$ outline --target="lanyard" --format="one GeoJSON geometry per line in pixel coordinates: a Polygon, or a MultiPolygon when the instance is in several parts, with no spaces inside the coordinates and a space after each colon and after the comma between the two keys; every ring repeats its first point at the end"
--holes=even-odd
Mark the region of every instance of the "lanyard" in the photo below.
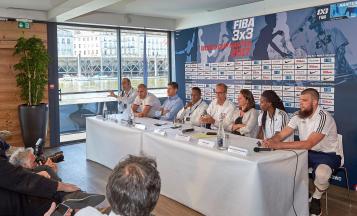
{"type": "Polygon", "coordinates": [[[190,109],[189,116],[188,114],[189,118],[193,112],[202,104],[203,100],[202,98],[201,101],[191,112],[192,106],[190,109]]]}
{"type": "Polygon", "coordinates": [[[124,93],[126,92],[123,90],[121,92],[121,97],[125,97],[123,96],[128,97],[129,97],[129,96],[131,93],[133,89],[134,88],[131,88],[128,93],[124,93]]]}

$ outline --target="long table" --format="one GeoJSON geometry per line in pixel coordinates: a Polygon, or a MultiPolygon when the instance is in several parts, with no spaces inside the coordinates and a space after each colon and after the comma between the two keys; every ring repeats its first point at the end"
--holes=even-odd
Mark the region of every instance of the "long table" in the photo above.
{"type": "MultiPolygon", "coordinates": [[[[229,139],[230,145],[247,149],[249,154],[245,156],[211,148],[204,147],[197,144],[198,140],[192,137],[189,142],[176,139],[176,134],[179,134],[179,129],[169,129],[170,123],[160,127],[153,125],[159,120],[149,119],[136,119],[136,122],[146,125],[146,130],[142,130],[110,121],[104,121],[95,117],[87,118],[87,159],[91,160],[112,168],[124,157],[128,154],[139,155],[143,154],[156,158],[162,183],[161,194],[171,198],[206,215],[219,216],[240,215],[255,216],[286,216],[295,215],[294,207],[297,215],[308,215],[308,182],[307,151],[277,151],[256,153],[252,150],[256,145],[257,139],[239,136],[231,134],[229,139]],[[152,132],[159,127],[166,132],[166,137],[152,132]]],[[[190,135],[201,131],[205,133],[206,129],[195,128],[195,132],[190,135]]],[[[204,138],[208,140],[213,140],[216,138],[204,138]]]]}

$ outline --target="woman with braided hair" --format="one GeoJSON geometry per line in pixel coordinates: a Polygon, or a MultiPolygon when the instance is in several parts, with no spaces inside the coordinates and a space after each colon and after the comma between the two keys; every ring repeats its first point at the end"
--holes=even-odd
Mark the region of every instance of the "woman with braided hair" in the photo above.
{"type": "MultiPolygon", "coordinates": [[[[282,101],[275,91],[271,90],[267,90],[262,93],[260,100],[260,105],[261,111],[258,118],[258,123],[259,129],[257,139],[269,139],[277,133],[281,131],[289,122],[289,118],[286,112],[282,101]]],[[[293,136],[286,138],[285,142],[286,141],[293,141],[293,136]]]]}

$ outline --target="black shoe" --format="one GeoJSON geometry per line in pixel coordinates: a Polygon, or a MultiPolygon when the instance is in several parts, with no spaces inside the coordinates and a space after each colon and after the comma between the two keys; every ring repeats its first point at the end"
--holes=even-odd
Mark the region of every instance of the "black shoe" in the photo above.
{"type": "Polygon", "coordinates": [[[322,212],[321,210],[321,206],[320,199],[318,199],[312,198],[310,208],[310,215],[313,216],[320,216],[322,212]]]}
{"type": "Polygon", "coordinates": [[[104,201],[105,197],[104,195],[94,194],[89,194],[81,191],[77,191],[64,196],[63,201],[62,203],[68,206],[72,209],[81,209],[89,206],[94,207],[104,201]]]}

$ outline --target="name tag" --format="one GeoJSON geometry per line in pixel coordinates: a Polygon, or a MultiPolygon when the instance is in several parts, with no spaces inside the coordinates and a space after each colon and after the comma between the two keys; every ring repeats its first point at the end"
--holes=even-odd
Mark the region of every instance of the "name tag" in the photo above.
{"type": "Polygon", "coordinates": [[[198,145],[211,148],[214,148],[215,144],[215,141],[212,141],[203,139],[199,139],[198,141],[198,145]]]}
{"type": "Polygon", "coordinates": [[[189,142],[191,138],[190,136],[187,136],[176,134],[175,139],[178,140],[182,141],[189,142]]]}
{"type": "Polygon", "coordinates": [[[146,130],[146,125],[142,124],[135,124],[135,128],[142,130],[146,130]]]}
{"type": "Polygon", "coordinates": [[[154,133],[164,136],[168,135],[167,134],[166,131],[160,130],[161,129],[156,129],[155,128],[154,133]]]}
{"type": "Polygon", "coordinates": [[[241,155],[243,156],[247,156],[249,151],[246,149],[238,147],[233,146],[229,146],[228,148],[228,152],[241,155]]]}

